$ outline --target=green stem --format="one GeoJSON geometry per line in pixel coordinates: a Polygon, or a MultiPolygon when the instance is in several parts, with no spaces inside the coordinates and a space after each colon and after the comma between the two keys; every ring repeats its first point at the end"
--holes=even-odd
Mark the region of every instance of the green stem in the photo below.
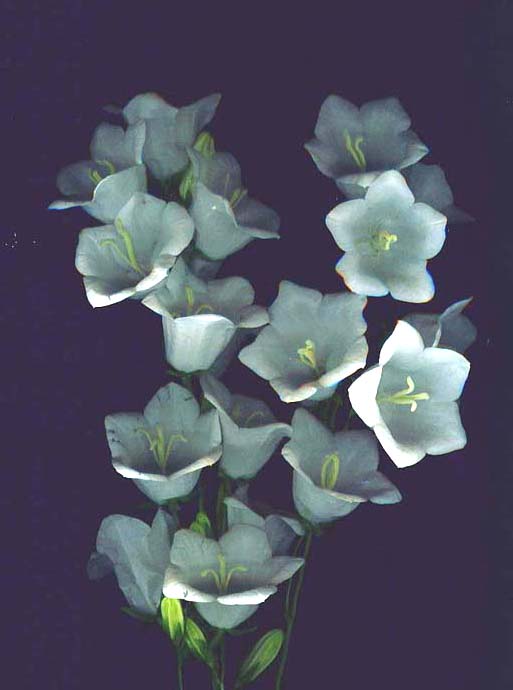
{"type": "Polygon", "coordinates": [[[178,651],[177,656],[177,676],[178,686],[179,690],[184,690],[183,675],[183,659],[181,651],[178,651]]]}
{"type": "Polygon", "coordinates": [[[285,614],[286,622],[286,627],[284,640],[280,656],[279,666],[276,678],[275,690],[281,690],[286,666],[291,636],[297,612],[297,608],[304,579],[304,574],[307,560],[312,542],[313,532],[309,530],[306,537],[303,555],[305,562],[299,573],[297,580],[295,589],[288,607],[285,614]]]}
{"type": "Polygon", "coordinates": [[[230,495],[231,483],[229,478],[224,476],[220,476],[220,483],[217,495],[216,506],[216,522],[218,538],[223,534],[226,528],[226,507],[224,503],[224,498],[230,495]]]}

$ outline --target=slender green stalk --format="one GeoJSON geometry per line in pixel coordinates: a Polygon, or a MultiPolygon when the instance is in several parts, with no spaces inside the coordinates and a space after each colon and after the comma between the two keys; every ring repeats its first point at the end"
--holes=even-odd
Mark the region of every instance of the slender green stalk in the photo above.
{"type": "Polygon", "coordinates": [[[180,649],[177,653],[177,672],[178,690],[184,690],[183,673],[183,657],[180,649]]]}
{"type": "Polygon", "coordinates": [[[276,678],[275,690],[281,690],[286,666],[291,636],[297,612],[297,608],[303,583],[306,564],[312,542],[313,532],[309,530],[305,539],[305,545],[303,555],[305,562],[298,575],[294,591],[291,597],[285,613],[286,624],[285,635],[283,645],[281,650],[279,666],[276,678]]]}

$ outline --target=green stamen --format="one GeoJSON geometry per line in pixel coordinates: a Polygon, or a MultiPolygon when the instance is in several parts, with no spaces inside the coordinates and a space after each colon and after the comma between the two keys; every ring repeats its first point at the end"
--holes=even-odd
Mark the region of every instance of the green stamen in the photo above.
{"type": "Polygon", "coordinates": [[[370,243],[374,250],[378,253],[382,251],[390,251],[391,245],[397,242],[398,238],[396,234],[391,234],[385,230],[381,230],[373,234],[370,243]]]}
{"type": "MultiPolygon", "coordinates": [[[[91,180],[95,186],[99,184],[104,178],[97,170],[90,168],[88,171],[88,175],[91,180]]],[[[110,161],[106,160],[100,160],[95,162],[99,165],[104,165],[108,170],[108,175],[114,174],[116,171],[115,167],[110,161]]]]}
{"type": "Polygon", "coordinates": [[[346,149],[350,154],[358,168],[363,172],[366,168],[366,161],[365,156],[363,152],[360,147],[364,140],[365,139],[361,136],[355,138],[354,142],[348,130],[344,130],[344,141],[346,149]]]}
{"type": "Polygon", "coordinates": [[[109,170],[108,174],[111,175],[115,173],[116,169],[112,162],[111,162],[107,160],[98,160],[97,163],[104,166],[109,170]]]}
{"type": "Polygon", "coordinates": [[[298,357],[301,363],[316,371],[318,367],[317,368],[316,351],[315,344],[312,340],[308,339],[305,341],[305,345],[297,350],[298,357]]]}
{"type": "Polygon", "coordinates": [[[210,313],[214,311],[211,305],[207,303],[201,303],[194,311],[195,297],[193,289],[189,286],[185,286],[185,297],[187,306],[187,310],[186,312],[188,316],[193,315],[198,315],[204,312],[210,313]]]}
{"type": "Polygon", "coordinates": [[[427,392],[413,393],[415,386],[414,382],[411,376],[407,376],[406,381],[407,387],[391,395],[383,395],[377,397],[377,402],[386,402],[399,405],[410,405],[410,412],[415,412],[418,406],[418,401],[425,400],[429,400],[430,396],[427,392]]]}
{"type": "Polygon", "coordinates": [[[337,453],[333,453],[325,456],[322,464],[320,481],[322,488],[330,490],[334,488],[338,479],[340,470],[340,459],[337,453]]]}
{"type": "Polygon", "coordinates": [[[247,189],[241,188],[234,190],[229,201],[229,203],[233,210],[236,206],[241,200],[243,198],[247,195],[247,189]]]}
{"type": "Polygon", "coordinates": [[[211,576],[213,578],[217,588],[220,593],[226,592],[233,576],[237,572],[247,572],[248,569],[245,566],[237,565],[228,570],[227,569],[226,559],[223,554],[218,554],[217,559],[219,563],[219,571],[212,569],[205,569],[199,574],[203,577],[211,576]]]}
{"type": "Polygon", "coordinates": [[[116,219],[115,224],[116,230],[124,245],[124,251],[117,244],[116,240],[110,239],[103,240],[99,242],[100,247],[110,246],[121,259],[125,262],[136,272],[142,275],[145,275],[139,264],[135,251],[132,238],[130,234],[126,229],[120,219],[116,219]]]}
{"type": "Polygon", "coordinates": [[[150,449],[154,456],[155,460],[161,469],[165,469],[166,465],[175,443],[177,441],[187,442],[187,439],[181,434],[172,434],[166,442],[164,432],[161,426],[157,424],[153,433],[143,428],[137,429],[137,431],[143,434],[148,440],[150,449]]]}

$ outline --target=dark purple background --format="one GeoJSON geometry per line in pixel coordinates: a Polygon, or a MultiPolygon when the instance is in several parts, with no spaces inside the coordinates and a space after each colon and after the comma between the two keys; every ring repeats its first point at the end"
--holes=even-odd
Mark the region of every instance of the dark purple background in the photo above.
{"type": "MultiPolygon", "coordinates": [[[[134,302],[92,311],[73,266],[77,231],[95,222],[80,211],[61,213],[45,211],[55,194],[54,177],[61,165],[83,158],[104,104],[125,102],[138,92],[155,89],[177,106],[219,90],[224,96],[212,129],[219,149],[232,151],[241,162],[250,193],[277,209],[283,221],[281,242],[256,242],[227,261],[221,275],[241,274],[251,279],[262,305],[272,300],[283,277],[328,292],[342,288],[333,266],[340,254],[322,220],[338,199],[335,186],[318,172],[301,145],[310,137],[322,98],[334,91],[357,103],[396,94],[412,117],[414,127],[448,175],[458,204],[477,218],[475,225],[453,228],[441,255],[431,262],[438,293],[428,309],[441,310],[458,298],[476,296],[469,313],[479,327],[480,339],[470,352],[473,368],[463,401],[463,416],[470,443],[463,452],[432,458],[400,472],[383,456],[382,468],[403,492],[404,501],[396,507],[362,506],[314,545],[292,647],[286,687],[416,690],[500,690],[512,687],[511,640],[513,473],[509,466],[511,395],[506,365],[507,321],[511,319],[508,242],[513,130],[510,4],[459,1],[347,3],[278,4],[271,10],[256,2],[229,6],[158,2],[139,3],[133,11],[124,3],[79,0],[16,3],[3,1],[5,35],[1,60],[3,125],[1,247],[3,372],[0,393],[8,440],[0,493],[5,512],[3,614],[10,616],[3,674],[17,673],[11,687],[65,690],[100,688],[175,688],[173,657],[162,634],[119,613],[123,600],[112,580],[91,585],[84,568],[102,517],[118,512],[149,517],[136,508],[143,496],[110,468],[102,421],[108,411],[139,410],[166,379],[159,318],[134,302]]],[[[259,477],[257,497],[279,506],[291,506],[289,467],[277,456],[259,477]]],[[[268,386],[237,364],[225,379],[237,391],[264,396],[287,421],[293,409],[277,404],[268,386]]],[[[392,321],[412,308],[388,299],[371,300],[366,317],[374,325],[384,313],[392,321]]],[[[257,614],[262,625],[280,625],[279,596],[257,614]]],[[[209,687],[202,668],[188,670],[187,689],[209,687]]],[[[248,639],[232,645],[238,658],[248,639]]],[[[272,688],[268,677],[253,687],[272,688]]]]}

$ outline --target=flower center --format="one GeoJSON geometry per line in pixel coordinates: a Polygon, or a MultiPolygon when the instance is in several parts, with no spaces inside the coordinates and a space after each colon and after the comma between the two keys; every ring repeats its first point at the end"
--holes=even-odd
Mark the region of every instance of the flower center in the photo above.
{"type": "Polygon", "coordinates": [[[397,242],[398,238],[396,234],[392,234],[385,230],[381,230],[374,233],[371,238],[369,242],[374,251],[378,253],[385,251],[387,252],[391,250],[391,245],[397,242]]]}
{"type": "Polygon", "coordinates": [[[316,355],[316,348],[315,343],[311,339],[307,339],[304,346],[297,349],[298,358],[302,364],[307,366],[317,372],[318,370],[318,365],[316,355]]]}
{"type": "Polygon", "coordinates": [[[164,470],[174,445],[177,441],[186,442],[188,441],[183,435],[178,433],[170,435],[166,442],[164,431],[158,423],[153,432],[143,428],[136,429],[137,431],[143,434],[148,440],[150,449],[157,463],[162,470],[164,470]]]}
{"type": "Polygon", "coordinates": [[[411,376],[407,376],[406,381],[407,387],[390,395],[382,395],[377,397],[377,402],[386,402],[398,405],[410,405],[410,412],[415,412],[418,406],[418,401],[430,399],[430,395],[426,392],[414,393],[415,385],[411,376]]]}
{"type": "Polygon", "coordinates": [[[197,315],[203,312],[212,312],[213,310],[212,306],[207,303],[202,303],[196,306],[196,300],[195,296],[194,291],[190,286],[185,286],[184,290],[185,292],[186,308],[186,312],[187,316],[197,315]]]}
{"type": "Polygon", "coordinates": [[[359,169],[363,172],[366,168],[366,161],[365,156],[360,147],[364,140],[363,136],[359,136],[353,139],[348,130],[344,130],[344,141],[346,149],[359,169]]]}
{"type": "Polygon", "coordinates": [[[115,173],[116,171],[115,167],[110,161],[106,160],[95,161],[99,164],[97,165],[102,165],[106,167],[108,171],[107,175],[103,176],[96,170],[91,167],[88,171],[88,176],[95,186],[100,182],[107,176],[115,173]]]}
{"type": "Polygon", "coordinates": [[[247,572],[248,569],[244,566],[240,565],[236,565],[228,570],[226,560],[223,554],[218,554],[217,558],[219,565],[218,570],[208,569],[201,571],[201,577],[212,577],[219,592],[222,593],[226,592],[233,576],[237,572],[247,572]]]}
{"type": "Polygon", "coordinates": [[[330,490],[334,488],[338,479],[340,470],[340,459],[337,453],[333,453],[325,456],[322,464],[320,482],[322,488],[330,490]]]}
{"type": "Polygon", "coordinates": [[[236,402],[232,408],[230,416],[233,420],[238,422],[241,426],[248,426],[257,419],[265,417],[264,412],[257,410],[255,410],[248,415],[245,419],[242,414],[240,404],[236,402]]]}
{"type": "Polygon", "coordinates": [[[138,261],[135,250],[132,238],[130,234],[126,229],[120,219],[116,219],[115,224],[116,231],[123,244],[123,248],[118,245],[117,239],[106,239],[99,242],[100,247],[110,246],[117,256],[130,266],[134,271],[142,275],[145,275],[138,261]]]}
{"type": "Polygon", "coordinates": [[[229,201],[229,203],[232,209],[234,209],[241,200],[243,198],[247,195],[247,189],[241,188],[239,188],[234,190],[229,201]]]}

